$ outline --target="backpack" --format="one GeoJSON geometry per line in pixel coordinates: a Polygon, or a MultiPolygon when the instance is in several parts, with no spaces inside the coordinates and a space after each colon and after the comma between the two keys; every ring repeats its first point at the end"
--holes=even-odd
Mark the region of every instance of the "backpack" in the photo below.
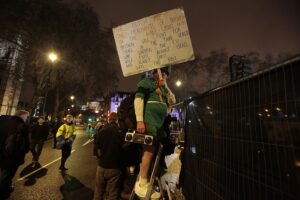
{"type": "Polygon", "coordinates": [[[156,88],[153,90],[146,89],[141,87],[139,87],[137,91],[137,92],[134,93],[129,94],[125,99],[123,99],[119,106],[117,111],[118,121],[121,130],[124,131],[131,130],[135,130],[136,128],[136,123],[137,125],[134,107],[134,104],[135,94],[138,92],[140,93],[144,93],[144,106],[145,106],[149,98],[150,93],[152,93],[156,88]]]}

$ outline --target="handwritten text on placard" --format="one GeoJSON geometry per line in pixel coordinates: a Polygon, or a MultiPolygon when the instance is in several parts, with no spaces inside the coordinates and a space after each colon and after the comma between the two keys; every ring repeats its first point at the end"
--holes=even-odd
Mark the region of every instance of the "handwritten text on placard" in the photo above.
{"type": "Polygon", "coordinates": [[[148,17],[123,25],[117,27],[113,29],[114,36],[121,65],[124,77],[148,71],[152,69],[159,68],[169,64],[179,63],[194,59],[194,55],[189,33],[183,9],[179,8],[148,17]]]}

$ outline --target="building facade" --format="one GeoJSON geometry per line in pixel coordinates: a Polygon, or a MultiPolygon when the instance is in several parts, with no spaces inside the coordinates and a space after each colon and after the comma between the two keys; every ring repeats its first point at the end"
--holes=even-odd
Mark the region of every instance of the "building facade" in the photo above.
{"type": "Polygon", "coordinates": [[[19,62],[20,54],[20,50],[18,46],[14,44],[0,40],[0,115],[13,115],[17,107],[20,95],[23,79],[24,65],[19,62]]]}

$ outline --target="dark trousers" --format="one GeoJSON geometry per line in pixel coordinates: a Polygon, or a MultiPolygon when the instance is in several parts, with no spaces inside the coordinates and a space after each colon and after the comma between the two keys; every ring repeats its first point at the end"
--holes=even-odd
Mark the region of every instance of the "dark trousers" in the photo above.
{"type": "Polygon", "coordinates": [[[65,167],[65,163],[68,157],[70,156],[71,152],[71,147],[72,149],[71,145],[67,144],[65,144],[62,146],[62,150],[61,148],[62,152],[61,167],[65,167]]]}
{"type": "Polygon", "coordinates": [[[14,165],[16,166],[12,166],[9,168],[0,168],[0,199],[4,199],[9,197],[9,196],[12,191],[12,180],[18,168],[18,165],[14,165]]]}
{"type": "Polygon", "coordinates": [[[103,200],[105,195],[105,200],[118,200],[119,198],[120,185],[121,175],[121,170],[115,169],[107,169],[103,168],[100,166],[97,167],[96,177],[96,181],[94,195],[94,200],[103,200]]]}
{"type": "Polygon", "coordinates": [[[33,161],[38,161],[39,159],[40,154],[41,154],[44,143],[44,139],[40,140],[31,139],[30,148],[31,152],[33,156],[33,161]]]}

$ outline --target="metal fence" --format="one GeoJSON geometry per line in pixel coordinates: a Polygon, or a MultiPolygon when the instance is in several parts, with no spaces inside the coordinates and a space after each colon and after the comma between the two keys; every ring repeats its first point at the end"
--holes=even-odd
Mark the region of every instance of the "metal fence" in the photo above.
{"type": "Polygon", "coordinates": [[[182,162],[182,178],[183,192],[187,200],[212,200],[216,199],[237,200],[251,199],[256,200],[265,199],[300,200],[300,126],[299,116],[300,106],[300,56],[240,80],[208,92],[189,101],[186,108],[185,145],[182,162]]]}

